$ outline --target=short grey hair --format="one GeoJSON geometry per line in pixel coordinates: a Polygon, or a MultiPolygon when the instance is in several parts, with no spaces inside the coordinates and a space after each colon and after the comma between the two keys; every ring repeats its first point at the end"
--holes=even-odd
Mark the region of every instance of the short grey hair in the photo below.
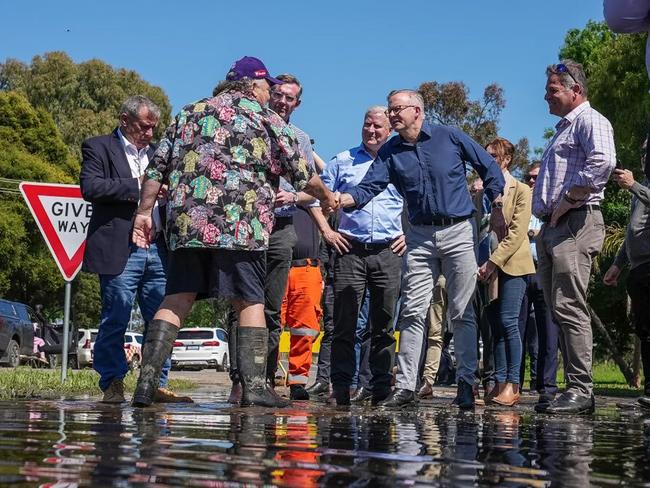
{"type": "Polygon", "coordinates": [[[160,108],[150,99],[142,95],[135,95],[126,99],[123,103],[120,110],[120,114],[125,114],[132,118],[138,118],[141,108],[146,107],[151,114],[157,119],[159,119],[161,114],[160,108]]]}
{"type": "Polygon", "coordinates": [[[383,115],[387,116],[387,107],[382,105],[374,105],[369,107],[366,111],[364,115],[364,118],[371,114],[380,113],[383,115]]]}
{"type": "Polygon", "coordinates": [[[563,59],[557,64],[549,65],[546,69],[546,74],[547,78],[553,75],[557,75],[561,83],[566,89],[570,89],[575,85],[580,85],[583,96],[586,98],[588,94],[587,79],[583,66],[581,64],[570,59],[563,59]],[[559,71],[558,66],[563,65],[567,71],[559,71]]]}
{"type": "Polygon", "coordinates": [[[417,90],[407,89],[396,89],[398,90],[393,90],[387,95],[387,100],[390,101],[390,98],[398,94],[407,94],[413,104],[417,106],[424,112],[424,100],[421,94],[417,90]]]}

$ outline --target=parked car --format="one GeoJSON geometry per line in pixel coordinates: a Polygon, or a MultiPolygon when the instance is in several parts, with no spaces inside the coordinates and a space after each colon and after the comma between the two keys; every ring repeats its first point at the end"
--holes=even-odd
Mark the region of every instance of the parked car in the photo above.
{"type": "Polygon", "coordinates": [[[206,367],[213,367],[220,371],[228,371],[230,363],[228,353],[228,334],[223,328],[183,328],[180,329],[176,340],[173,345],[172,356],[172,366],[174,369],[191,368],[202,369],[206,367]]]}
{"type": "Polygon", "coordinates": [[[26,305],[21,303],[0,299],[0,363],[11,367],[15,367],[19,365],[22,359],[34,356],[34,323],[39,323],[32,309],[26,305]]]}
{"type": "MultiPolygon", "coordinates": [[[[78,342],[77,355],[79,368],[92,367],[94,352],[94,346],[98,333],[98,329],[79,329],[78,334],[78,342]]],[[[142,358],[142,334],[136,332],[126,331],[124,338],[124,348],[127,361],[131,370],[139,370],[142,358]]]]}
{"type": "Polygon", "coordinates": [[[139,370],[142,358],[142,348],[143,336],[139,333],[127,331],[125,334],[124,347],[127,361],[131,370],[139,370]]]}
{"type": "Polygon", "coordinates": [[[94,344],[98,333],[98,329],[78,329],[78,346],[77,348],[78,368],[88,367],[92,366],[94,344]]]}

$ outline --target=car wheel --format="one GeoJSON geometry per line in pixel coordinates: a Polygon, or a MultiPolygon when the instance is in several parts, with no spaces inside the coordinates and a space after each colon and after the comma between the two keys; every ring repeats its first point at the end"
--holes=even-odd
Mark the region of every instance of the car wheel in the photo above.
{"type": "Polygon", "coordinates": [[[138,371],[140,368],[141,364],[141,360],[139,356],[135,355],[134,355],[131,361],[130,365],[130,369],[133,371],[138,371]]]}
{"type": "Polygon", "coordinates": [[[11,339],[9,342],[6,353],[8,366],[14,368],[20,365],[20,351],[19,344],[15,340],[11,339]]]}
{"type": "Polygon", "coordinates": [[[216,371],[227,372],[230,370],[230,366],[229,362],[228,353],[224,354],[222,360],[220,364],[218,362],[216,369],[216,371]]]}

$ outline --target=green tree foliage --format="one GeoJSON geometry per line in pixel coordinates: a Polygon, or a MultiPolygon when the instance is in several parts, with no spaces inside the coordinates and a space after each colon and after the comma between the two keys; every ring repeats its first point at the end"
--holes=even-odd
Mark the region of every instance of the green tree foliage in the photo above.
{"type": "MultiPolygon", "coordinates": [[[[439,83],[435,81],[420,84],[419,91],[424,98],[426,118],[435,123],[459,127],[482,145],[486,144],[498,136],[498,126],[499,118],[506,104],[503,90],[498,84],[492,84],[486,87],[481,98],[477,100],[470,99],[469,90],[463,82],[457,82],[439,83]]],[[[515,144],[516,148],[515,157],[511,167],[511,171],[528,166],[529,144],[527,138],[522,138],[515,144]]]]}
{"type": "Polygon", "coordinates": [[[227,321],[230,308],[229,301],[222,299],[206,299],[195,302],[192,309],[185,322],[184,327],[216,327],[227,328],[227,321]]]}
{"type": "Polygon", "coordinates": [[[48,112],[42,109],[34,109],[21,93],[0,91],[0,296],[32,304],[41,303],[51,312],[58,308],[62,298],[62,280],[36,225],[17,188],[16,180],[23,180],[64,183],[75,183],[79,170],[79,164],[71,155],[48,112]]]}
{"type": "Polygon", "coordinates": [[[35,56],[29,66],[11,58],[0,64],[0,90],[14,90],[23,93],[34,107],[43,108],[50,112],[61,132],[64,141],[77,157],[80,158],[80,146],[83,140],[89,137],[110,132],[116,125],[117,118],[121,104],[127,97],[138,94],[145,95],[154,101],[161,109],[161,119],[154,136],[158,139],[171,119],[171,105],[163,90],[144,81],[135,71],[123,69],[115,69],[103,61],[95,59],[77,64],[64,52],[51,52],[43,55],[35,56]]]}

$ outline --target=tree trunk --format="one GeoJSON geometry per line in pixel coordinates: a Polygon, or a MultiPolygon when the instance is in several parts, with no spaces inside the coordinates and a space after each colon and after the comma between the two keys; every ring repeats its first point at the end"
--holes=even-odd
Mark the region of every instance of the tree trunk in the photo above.
{"type": "Polygon", "coordinates": [[[626,362],[614,342],[611,338],[606,328],[591,306],[588,306],[592,321],[592,325],[596,328],[606,343],[608,347],[613,360],[618,366],[625,378],[629,386],[635,387],[634,374],[632,370],[626,362]]]}

